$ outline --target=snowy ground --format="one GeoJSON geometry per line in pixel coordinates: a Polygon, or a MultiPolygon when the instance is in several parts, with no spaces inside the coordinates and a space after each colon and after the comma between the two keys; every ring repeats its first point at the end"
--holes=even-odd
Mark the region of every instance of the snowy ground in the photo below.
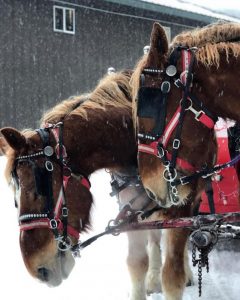
{"type": "MultiPolygon", "coordinates": [[[[31,277],[27,272],[22,260],[18,242],[18,231],[16,213],[11,193],[3,178],[3,171],[5,160],[0,157],[0,189],[1,213],[0,222],[1,234],[0,261],[1,271],[0,276],[1,280],[0,299],[37,300],[48,299],[69,300],[73,299],[96,300],[127,300],[130,287],[130,283],[126,266],[125,261],[127,253],[127,243],[126,236],[123,234],[117,237],[109,236],[103,237],[87,248],[83,250],[81,258],[77,260],[75,267],[69,278],[56,288],[49,288],[31,277]]],[[[206,300],[235,300],[240,299],[240,253],[223,251],[219,252],[215,251],[210,254],[210,272],[208,275],[204,270],[203,287],[203,296],[199,299],[206,300]]],[[[93,175],[91,179],[92,185],[92,190],[96,199],[93,214],[93,226],[94,232],[101,232],[106,226],[107,222],[117,214],[117,208],[116,200],[109,196],[110,187],[108,174],[102,171],[93,175]]],[[[198,299],[197,278],[197,270],[194,268],[194,274],[195,286],[186,288],[184,295],[184,300],[193,300],[198,299]]],[[[162,294],[155,294],[147,299],[158,300],[163,300],[162,294]]],[[[84,240],[89,236],[85,235],[82,239],[84,240]]]]}

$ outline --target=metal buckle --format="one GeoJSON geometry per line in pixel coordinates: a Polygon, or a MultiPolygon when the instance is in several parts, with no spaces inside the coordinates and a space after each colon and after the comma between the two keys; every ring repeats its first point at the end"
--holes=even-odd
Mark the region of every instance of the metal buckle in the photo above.
{"type": "Polygon", "coordinates": [[[174,138],[173,143],[172,147],[173,145],[173,149],[179,149],[180,145],[180,140],[179,139],[175,139],[174,138]]]}
{"type": "Polygon", "coordinates": [[[199,120],[202,115],[203,113],[204,115],[204,111],[200,110],[201,111],[197,111],[197,110],[193,108],[192,104],[192,100],[189,98],[187,99],[190,101],[190,105],[186,108],[185,109],[187,112],[188,110],[191,111],[195,116],[195,120],[199,121],[199,120]]]}
{"type": "Polygon", "coordinates": [[[195,120],[200,121],[200,117],[205,113],[201,110],[196,113],[198,114],[195,114],[195,120]]]}
{"type": "Polygon", "coordinates": [[[174,81],[175,86],[178,88],[180,88],[182,85],[182,83],[180,79],[178,79],[174,81]]]}
{"type": "Polygon", "coordinates": [[[53,229],[57,229],[58,225],[57,221],[55,219],[51,219],[49,223],[50,223],[50,228],[53,229]]]}
{"type": "Polygon", "coordinates": [[[184,177],[180,177],[179,180],[180,181],[181,185],[185,185],[189,183],[189,181],[184,182],[184,179],[188,177],[186,176],[182,176],[184,177]]]}
{"type": "Polygon", "coordinates": [[[164,149],[162,148],[164,147],[158,147],[158,150],[157,157],[162,158],[164,157],[165,153],[164,149]]]}
{"type": "Polygon", "coordinates": [[[63,207],[62,210],[62,216],[64,217],[68,217],[68,208],[67,207],[63,207]]]}

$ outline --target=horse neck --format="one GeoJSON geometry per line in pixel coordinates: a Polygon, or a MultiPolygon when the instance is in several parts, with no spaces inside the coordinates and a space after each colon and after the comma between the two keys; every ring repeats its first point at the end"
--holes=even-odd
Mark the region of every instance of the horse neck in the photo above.
{"type": "Polygon", "coordinates": [[[88,175],[99,169],[105,168],[112,169],[124,168],[130,165],[136,165],[136,144],[134,134],[131,110],[126,108],[118,108],[109,106],[104,110],[91,109],[87,112],[88,116],[87,119],[79,116],[72,116],[66,119],[64,123],[64,141],[70,161],[70,166],[78,171],[79,169],[88,175]]]}
{"type": "Polygon", "coordinates": [[[219,66],[212,65],[210,66],[206,66],[198,61],[194,69],[194,80],[193,91],[196,95],[205,105],[211,112],[217,116],[225,119],[228,118],[240,122],[240,94],[239,81],[238,79],[240,75],[240,55],[238,58],[233,56],[229,54],[228,61],[226,55],[223,51],[220,55],[219,66]]]}

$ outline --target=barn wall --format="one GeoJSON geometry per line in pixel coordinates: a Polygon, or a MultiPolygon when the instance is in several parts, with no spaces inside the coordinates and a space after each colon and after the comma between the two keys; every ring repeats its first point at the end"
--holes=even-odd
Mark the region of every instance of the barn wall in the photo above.
{"type": "Polygon", "coordinates": [[[171,27],[172,36],[189,26],[203,25],[193,21],[180,19],[167,15],[163,15],[152,12],[145,12],[135,8],[131,8],[101,1],[66,1],[63,5],[59,1],[41,0],[26,0],[22,1],[16,0],[0,0],[0,88],[0,126],[14,126],[20,129],[27,127],[38,127],[39,120],[43,112],[59,101],[77,93],[87,92],[94,87],[99,79],[105,74],[108,67],[113,66],[118,70],[126,68],[133,68],[137,60],[141,57],[143,46],[149,44],[149,40],[153,19],[165,20],[162,25],[171,27]],[[75,35],[53,32],[53,5],[60,5],[75,8],[76,20],[76,30],[75,35]],[[85,4],[105,11],[95,11],[80,6],[85,4]],[[106,13],[107,9],[124,14],[120,15],[106,13]],[[130,14],[150,19],[139,19],[125,15],[130,14]],[[169,22],[174,22],[171,26],[169,22]]]}

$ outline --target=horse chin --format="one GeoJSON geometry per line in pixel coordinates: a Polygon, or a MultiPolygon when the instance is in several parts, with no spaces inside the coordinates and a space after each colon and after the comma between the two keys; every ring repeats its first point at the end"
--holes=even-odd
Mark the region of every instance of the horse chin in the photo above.
{"type": "Polygon", "coordinates": [[[68,277],[72,270],[75,264],[75,261],[70,251],[65,251],[67,252],[61,252],[57,253],[54,259],[50,262],[38,267],[37,273],[37,277],[41,282],[45,283],[50,287],[55,287],[60,285],[64,279],[68,278],[68,277]]]}
{"type": "MultiPolygon", "coordinates": [[[[144,164],[141,165],[140,172],[142,182],[147,194],[149,198],[156,202],[160,207],[165,208],[169,208],[173,206],[178,206],[176,207],[184,206],[188,202],[189,196],[191,192],[191,189],[189,185],[180,185],[176,187],[177,196],[175,197],[172,195],[170,185],[164,177],[164,173],[165,167],[158,162],[153,169],[146,168],[144,164]]],[[[138,162],[141,163],[141,160],[138,162]]],[[[147,161],[142,161],[145,162],[147,161]]]]}
{"type": "Polygon", "coordinates": [[[166,181],[162,181],[162,185],[155,186],[151,185],[148,184],[145,188],[148,197],[158,204],[160,207],[165,208],[169,208],[173,206],[179,206],[177,207],[184,206],[188,201],[189,195],[191,191],[188,187],[179,187],[178,191],[177,196],[174,196],[168,188],[166,181]]]}

